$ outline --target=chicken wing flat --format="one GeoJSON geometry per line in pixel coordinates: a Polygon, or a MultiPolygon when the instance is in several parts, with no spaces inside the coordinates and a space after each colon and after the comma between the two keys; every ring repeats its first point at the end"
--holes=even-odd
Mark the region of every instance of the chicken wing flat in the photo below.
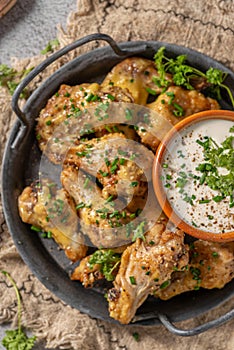
{"type": "MultiPolygon", "coordinates": [[[[151,178],[151,168],[153,157],[153,153],[149,150],[149,159],[144,156],[142,162],[144,162],[144,170],[131,160],[132,152],[136,155],[133,150],[128,150],[125,143],[119,154],[121,142],[126,140],[124,135],[116,133],[82,142],[78,145],[71,148],[68,152],[64,161],[63,170],[61,174],[61,183],[74,200],[77,206],[83,232],[88,235],[91,241],[95,246],[114,247],[125,244],[131,240],[124,226],[137,217],[141,213],[145,206],[148,199],[148,184],[151,178]],[[99,181],[100,187],[96,186],[96,179],[99,181]],[[148,173],[146,179],[145,172],[148,173]],[[107,232],[109,228],[111,232],[107,232]]],[[[153,211],[156,207],[156,204],[152,204],[153,211]]],[[[138,158],[142,156],[139,153],[138,158]]]]}
{"type": "MultiPolygon", "coordinates": [[[[102,186],[102,194],[103,198],[108,199],[110,196],[117,197],[117,194],[126,196],[130,198],[134,195],[140,196],[144,196],[147,190],[147,180],[143,170],[132,160],[126,159],[126,156],[131,159],[135,155],[133,151],[121,151],[122,148],[126,149],[127,149],[128,144],[122,140],[126,138],[122,133],[112,133],[99,138],[95,138],[82,142],[78,145],[70,148],[64,160],[64,168],[72,166],[78,170],[80,168],[87,173],[97,178],[97,179],[102,186]],[[123,141],[124,143],[121,149],[120,146],[123,141]],[[114,156],[110,156],[113,151],[114,156]],[[107,142],[111,141],[111,145],[107,142]]],[[[149,160],[148,164],[148,168],[146,169],[148,180],[151,180],[151,163],[149,160]]]]}
{"type": "MultiPolygon", "coordinates": [[[[131,103],[134,102],[133,98],[129,92],[120,87],[110,86],[103,87],[96,83],[90,84],[83,84],[75,86],[61,85],[59,91],[52,96],[48,101],[44,109],[40,113],[37,123],[36,132],[39,146],[42,151],[44,151],[48,141],[52,136],[56,128],[70,118],[79,116],[82,110],[97,105],[98,103],[111,101],[120,102],[127,102],[131,103]]],[[[52,161],[56,162],[56,157],[50,157],[52,161]]],[[[56,139],[55,141],[55,151],[56,149],[56,139]]]]}
{"type": "MultiPolygon", "coordinates": [[[[102,86],[106,86],[111,85],[120,87],[126,89],[130,92],[134,99],[134,103],[144,105],[146,104],[149,94],[149,89],[153,90],[155,94],[160,94],[163,88],[158,86],[154,81],[154,78],[158,77],[158,72],[156,69],[153,61],[144,58],[136,57],[132,57],[124,60],[115,66],[107,75],[102,84],[102,86]]],[[[165,80],[171,80],[171,75],[166,73],[165,80]]]]}
{"type": "MultiPolygon", "coordinates": [[[[70,195],[74,199],[80,220],[80,225],[83,233],[88,236],[93,246],[107,248],[114,248],[122,246],[131,242],[133,233],[129,223],[134,220],[136,226],[138,222],[137,214],[142,205],[143,209],[147,198],[137,205],[132,203],[131,204],[131,208],[136,208],[137,213],[132,213],[121,199],[117,198],[114,202],[110,196],[111,201],[103,198],[101,190],[96,184],[96,182],[85,173],[81,172],[79,176],[80,181],[78,181],[78,171],[75,167],[69,166],[71,167],[65,167],[61,175],[61,181],[63,186],[70,195]],[[86,187],[84,192],[83,188],[85,183],[86,187]]],[[[151,208],[155,208],[154,204],[151,208]]]]}
{"type": "Polygon", "coordinates": [[[207,289],[222,288],[234,278],[234,242],[224,243],[206,242],[208,241],[196,240],[190,249],[190,261],[184,271],[173,272],[171,280],[167,287],[156,291],[155,296],[161,298],[159,299],[168,300],[174,296],[188,291],[197,290],[201,287],[207,289]]]}
{"type": "Polygon", "coordinates": [[[110,316],[124,324],[128,324],[134,316],[138,308],[145,300],[149,294],[154,294],[156,290],[160,289],[161,285],[169,280],[175,268],[180,269],[188,264],[188,248],[184,243],[184,233],[181,231],[171,232],[167,230],[164,224],[156,223],[154,227],[145,234],[145,240],[139,239],[125,250],[122,256],[119,270],[114,283],[114,287],[109,291],[108,296],[110,316]]]}
{"type": "Polygon", "coordinates": [[[68,258],[73,261],[81,260],[87,254],[87,247],[84,243],[84,237],[78,230],[76,216],[77,216],[74,204],[72,199],[64,189],[57,190],[53,198],[54,199],[47,200],[52,197],[48,186],[42,186],[38,184],[34,184],[34,185],[26,187],[23,191],[18,200],[19,213],[22,220],[24,222],[32,225],[43,231],[51,233],[53,238],[64,251],[68,258]],[[68,206],[70,210],[68,214],[65,209],[68,206]],[[57,225],[56,223],[56,218],[60,219],[57,225]]]}
{"type": "Polygon", "coordinates": [[[158,97],[153,103],[146,105],[156,113],[152,113],[150,120],[151,124],[150,129],[144,130],[140,121],[137,132],[141,138],[141,142],[150,147],[154,151],[156,151],[157,147],[162,139],[172,126],[176,124],[183,119],[188,116],[202,111],[220,108],[217,101],[209,97],[205,97],[202,93],[195,90],[186,90],[177,86],[170,86],[167,91],[158,96],[158,97]],[[152,129],[152,132],[149,130],[152,129]]]}

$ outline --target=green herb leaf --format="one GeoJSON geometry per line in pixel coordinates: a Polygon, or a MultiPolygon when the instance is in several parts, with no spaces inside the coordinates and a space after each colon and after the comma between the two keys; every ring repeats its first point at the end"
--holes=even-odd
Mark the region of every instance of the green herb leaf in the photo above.
{"type": "Polygon", "coordinates": [[[227,76],[227,73],[211,67],[205,73],[193,67],[186,63],[187,58],[186,55],[180,55],[175,58],[168,58],[165,53],[165,47],[161,47],[154,56],[155,64],[159,74],[159,77],[154,81],[156,85],[167,88],[172,81],[167,78],[166,75],[168,73],[172,74],[172,79],[175,85],[183,87],[190,90],[194,89],[193,82],[198,78],[203,79],[207,86],[209,86],[209,90],[212,95],[216,94],[215,95],[216,98],[221,99],[221,89],[226,90],[230,99],[232,105],[234,108],[234,98],[230,89],[224,82],[227,76]]]}
{"type": "Polygon", "coordinates": [[[116,278],[114,272],[120,263],[121,255],[116,253],[113,251],[109,249],[110,250],[98,250],[94,252],[91,256],[89,260],[89,265],[91,269],[92,269],[95,264],[99,264],[101,273],[104,275],[107,281],[112,281],[116,278]]]}
{"type": "Polygon", "coordinates": [[[145,221],[143,221],[134,229],[133,230],[133,236],[132,241],[134,242],[138,238],[143,239],[141,240],[145,241],[145,235],[144,237],[145,229],[145,221]]]}
{"type": "Polygon", "coordinates": [[[18,350],[16,349],[25,350],[29,350],[33,348],[35,344],[36,338],[37,337],[33,336],[30,338],[28,338],[26,334],[21,330],[15,329],[17,330],[7,330],[6,333],[5,337],[2,340],[2,345],[8,350],[18,350]]]}
{"type": "Polygon", "coordinates": [[[137,187],[138,185],[138,181],[134,181],[132,182],[131,182],[130,186],[133,187],[137,187]]]}
{"type": "Polygon", "coordinates": [[[164,289],[168,287],[170,284],[170,280],[167,280],[160,285],[160,289],[164,289]]]}
{"type": "Polygon", "coordinates": [[[150,94],[155,96],[157,93],[156,91],[148,87],[146,87],[146,91],[150,94]]]}
{"type": "Polygon", "coordinates": [[[130,283],[133,285],[136,285],[136,281],[134,276],[129,276],[130,283]]]}
{"type": "Polygon", "coordinates": [[[21,300],[19,291],[17,286],[15,282],[9,273],[5,271],[1,271],[2,274],[8,278],[12,285],[15,291],[17,299],[18,309],[18,328],[14,330],[8,330],[5,332],[6,334],[2,340],[2,345],[8,350],[31,350],[35,344],[36,338],[35,336],[28,338],[26,334],[22,331],[21,324],[21,300]]]}
{"type": "Polygon", "coordinates": [[[135,332],[132,334],[134,339],[135,339],[135,341],[139,342],[140,338],[139,340],[140,336],[139,338],[139,333],[137,332],[135,332]]]}
{"type": "MultiPolygon", "coordinates": [[[[0,86],[6,87],[11,95],[12,95],[19,84],[28,74],[33,68],[34,67],[20,71],[18,71],[4,64],[0,64],[0,86]]],[[[24,89],[20,96],[20,98],[27,98],[29,93],[27,89],[24,89]]]]}
{"type": "Polygon", "coordinates": [[[55,49],[57,49],[59,45],[60,44],[58,39],[56,38],[57,39],[50,40],[45,48],[46,49],[41,50],[41,54],[47,54],[47,53],[55,51],[55,49]]]}
{"type": "Polygon", "coordinates": [[[212,138],[208,137],[204,137],[204,140],[198,140],[196,141],[199,145],[203,147],[204,162],[198,165],[196,170],[201,172],[202,174],[199,181],[201,185],[204,184],[208,185],[212,190],[218,191],[217,195],[214,196],[213,199],[216,203],[222,201],[225,197],[230,196],[230,202],[232,202],[232,198],[234,190],[234,150],[233,146],[234,136],[228,136],[219,146],[212,138]],[[219,168],[223,168],[225,171],[225,176],[220,172],[219,168]]]}

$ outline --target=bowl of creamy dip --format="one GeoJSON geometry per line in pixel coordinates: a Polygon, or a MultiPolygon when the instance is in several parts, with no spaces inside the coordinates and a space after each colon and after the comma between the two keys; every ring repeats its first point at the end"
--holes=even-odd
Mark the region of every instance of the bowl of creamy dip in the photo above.
{"type": "Polygon", "coordinates": [[[186,118],[174,126],[167,134],[158,147],[153,164],[153,183],[155,192],[162,209],[171,222],[188,234],[197,238],[213,241],[234,241],[234,112],[225,110],[210,110],[195,114],[186,118]]]}

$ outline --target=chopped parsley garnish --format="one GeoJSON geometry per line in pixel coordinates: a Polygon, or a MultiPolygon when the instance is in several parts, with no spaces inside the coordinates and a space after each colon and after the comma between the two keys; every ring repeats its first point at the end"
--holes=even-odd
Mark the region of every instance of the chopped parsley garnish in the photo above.
{"type": "Polygon", "coordinates": [[[193,280],[197,281],[197,283],[194,288],[194,290],[198,290],[200,289],[201,279],[201,270],[199,268],[192,266],[190,267],[190,271],[193,277],[193,280]]]}
{"type": "Polygon", "coordinates": [[[90,181],[89,177],[86,177],[85,181],[84,182],[84,187],[83,185],[84,189],[86,189],[88,188],[88,185],[90,181]]]}
{"type": "Polygon", "coordinates": [[[184,111],[183,107],[178,104],[174,102],[173,105],[174,108],[173,113],[176,117],[180,117],[184,115],[184,111]]]}
{"type": "Polygon", "coordinates": [[[177,152],[178,154],[178,158],[185,158],[185,156],[183,154],[182,150],[178,150],[177,152]]]}
{"type": "Polygon", "coordinates": [[[31,230],[32,230],[36,232],[41,232],[42,230],[42,229],[33,225],[31,226],[31,230]]]}
{"type": "Polygon", "coordinates": [[[99,101],[102,99],[97,95],[95,95],[92,93],[90,94],[86,97],[86,101],[88,102],[92,102],[99,101]]]}
{"type": "Polygon", "coordinates": [[[99,170],[99,173],[104,177],[110,176],[109,175],[109,173],[107,172],[105,172],[101,170],[99,170]]]}
{"type": "Polygon", "coordinates": [[[55,215],[57,216],[61,216],[63,212],[64,208],[64,201],[62,199],[58,198],[59,199],[55,199],[51,204],[52,204],[52,207],[48,208],[49,215],[47,215],[51,218],[55,217],[55,215]]]}
{"type": "MultiPolygon", "coordinates": [[[[132,241],[134,242],[138,238],[143,239],[141,240],[145,241],[144,232],[145,234],[145,221],[143,221],[134,229],[133,230],[133,236],[132,241]]],[[[129,225],[130,224],[126,225],[129,226],[129,225]]]]}
{"type": "Polygon", "coordinates": [[[125,114],[126,120],[132,120],[133,116],[132,111],[128,108],[125,109],[125,114]]]}
{"type": "Polygon", "coordinates": [[[148,87],[146,87],[146,91],[150,94],[152,95],[156,95],[158,93],[156,91],[148,87]]]}
{"type": "Polygon", "coordinates": [[[80,203],[76,206],[76,210],[80,209],[85,207],[85,203],[82,202],[80,203]]]}
{"type": "Polygon", "coordinates": [[[218,257],[220,255],[216,252],[212,252],[212,256],[214,257],[218,257]]]}
{"type": "Polygon", "coordinates": [[[203,200],[199,200],[199,204],[205,204],[210,202],[210,200],[208,199],[201,199],[203,200]]]}
{"type": "Polygon", "coordinates": [[[166,188],[170,188],[171,186],[171,184],[169,183],[167,183],[163,186],[166,188]]]}
{"type": "Polygon", "coordinates": [[[95,264],[99,264],[101,273],[103,274],[107,281],[112,281],[116,278],[114,272],[120,263],[121,255],[109,249],[110,250],[98,250],[94,252],[91,256],[89,260],[89,266],[92,270],[95,264]]]}
{"type": "Polygon", "coordinates": [[[176,187],[179,188],[184,188],[187,183],[188,182],[186,177],[178,177],[176,180],[176,187]]]}
{"type": "Polygon", "coordinates": [[[170,284],[170,280],[167,280],[160,285],[160,289],[164,289],[168,287],[170,284]]]}
{"type": "Polygon", "coordinates": [[[115,196],[111,195],[107,198],[106,203],[107,203],[111,202],[111,200],[112,202],[114,197],[115,196]]]}
{"type": "Polygon", "coordinates": [[[108,99],[110,99],[112,101],[116,100],[115,99],[115,97],[113,95],[109,94],[107,95],[108,99]]]}
{"type": "Polygon", "coordinates": [[[134,276],[129,276],[130,283],[133,285],[136,285],[136,281],[134,276]]]}
{"type": "MultiPolygon", "coordinates": [[[[202,173],[199,181],[200,185],[204,184],[208,185],[211,189],[220,192],[211,199],[217,203],[220,202],[226,197],[230,196],[230,205],[232,201],[234,189],[234,150],[233,148],[234,136],[229,136],[219,145],[210,137],[206,137],[202,140],[195,140],[203,149],[204,162],[198,165],[196,170],[202,173]],[[225,172],[225,174],[222,174],[219,169],[222,168],[225,172]]],[[[208,198],[207,201],[208,204],[208,198]]]]}

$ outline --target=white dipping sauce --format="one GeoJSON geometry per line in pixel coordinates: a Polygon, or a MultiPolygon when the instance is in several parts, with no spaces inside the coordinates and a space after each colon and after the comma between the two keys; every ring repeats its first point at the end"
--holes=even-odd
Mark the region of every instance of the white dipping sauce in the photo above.
{"type": "MultiPolygon", "coordinates": [[[[229,132],[230,128],[234,126],[234,122],[230,120],[220,119],[208,119],[194,123],[176,133],[168,145],[162,163],[162,181],[166,194],[168,200],[175,213],[187,223],[204,231],[215,233],[220,233],[229,232],[234,230],[234,207],[230,208],[230,195],[218,203],[211,199],[220,194],[219,191],[213,190],[206,184],[200,184],[198,180],[194,180],[194,175],[201,178],[201,172],[195,169],[198,165],[205,162],[203,152],[204,148],[195,141],[199,139],[203,141],[205,136],[210,137],[219,145],[228,137],[234,134],[229,132]],[[180,193],[182,187],[178,187],[178,179],[186,175],[186,183],[183,188],[183,193],[180,193]],[[198,202],[205,199],[210,200],[207,204],[198,202]]],[[[218,168],[221,174],[225,175],[226,168],[218,168]]]]}

